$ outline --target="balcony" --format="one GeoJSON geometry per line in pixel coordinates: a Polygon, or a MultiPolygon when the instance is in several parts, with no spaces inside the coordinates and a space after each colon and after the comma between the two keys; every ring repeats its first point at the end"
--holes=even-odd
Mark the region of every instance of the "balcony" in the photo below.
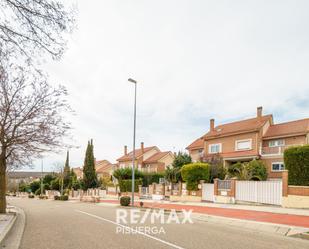
{"type": "Polygon", "coordinates": [[[283,155],[285,149],[286,149],[293,146],[300,146],[305,144],[294,144],[292,145],[288,145],[272,147],[261,147],[260,150],[260,155],[265,156],[283,155]]]}

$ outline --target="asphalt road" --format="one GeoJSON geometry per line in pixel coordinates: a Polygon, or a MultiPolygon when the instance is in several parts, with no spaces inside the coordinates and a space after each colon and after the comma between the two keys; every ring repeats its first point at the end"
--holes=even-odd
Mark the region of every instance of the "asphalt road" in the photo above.
{"type": "Polygon", "coordinates": [[[129,234],[117,233],[115,229],[119,229],[123,228],[116,223],[116,211],[118,207],[114,205],[73,202],[66,202],[46,200],[28,199],[22,199],[17,198],[9,200],[10,205],[15,205],[23,209],[26,215],[26,224],[24,234],[21,243],[21,249],[43,249],[47,248],[52,249],[71,249],[122,248],[145,248],[149,249],[170,248],[210,248],[215,249],[219,248],[256,249],[292,248],[303,249],[309,249],[309,241],[245,229],[221,224],[217,224],[201,221],[193,220],[193,224],[177,224],[174,222],[171,224],[161,224],[157,222],[151,225],[151,219],[146,219],[145,224],[132,225],[133,227],[140,226],[161,229],[161,233],[145,235],[145,233],[135,234],[129,234]]]}

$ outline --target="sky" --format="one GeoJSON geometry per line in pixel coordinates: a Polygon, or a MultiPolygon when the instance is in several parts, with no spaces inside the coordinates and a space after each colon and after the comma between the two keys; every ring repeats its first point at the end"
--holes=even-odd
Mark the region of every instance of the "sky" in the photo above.
{"type": "MultiPolygon", "coordinates": [[[[72,133],[73,137],[72,144],[78,147],[70,150],[70,167],[82,166],[88,139],[93,139],[96,160],[106,159],[114,163],[123,153],[123,146],[127,145],[132,150],[134,85],[126,80],[131,77],[137,81],[137,148],[142,141],[147,146],[157,145],[161,150],[184,151],[186,146],[209,130],[209,118],[215,118],[215,123],[219,124],[255,116],[257,106],[263,106],[263,114],[273,114],[275,123],[309,117],[309,28],[308,1],[251,1],[161,0],[145,1],[97,0],[87,1],[77,0],[76,28],[68,40],[68,49],[60,61],[47,60],[43,66],[49,75],[51,84],[61,84],[67,87],[69,94],[69,101],[76,114],[69,117],[73,125],[72,133]]],[[[62,153],[44,155],[44,171],[54,170],[54,164],[65,162],[65,151],[62,153]]],[[[33,170],[40,170],[40,162],[36,161],[33,170]]]]}

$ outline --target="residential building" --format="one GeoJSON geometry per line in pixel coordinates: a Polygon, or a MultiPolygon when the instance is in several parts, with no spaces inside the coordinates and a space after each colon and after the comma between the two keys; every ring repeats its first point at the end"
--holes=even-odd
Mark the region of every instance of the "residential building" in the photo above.
{"type": "MultiPolygon", "coordinates": [[[[135,163],[135,167],[144,172],[163,172],[167,166],[171,165],[174,159],[174,155],[171,151],[161,152],[160,149],[156,146],[144,147],[143,141],[140,148],[135,150],[135,156],[136,160],[135,163]]],[[[124,155],[117,159],[118,163],[118,167],[121,168],[132,167],[132,163],[133,151],[128,153],[127,146],[124,146],[124,155]]]]}
{"type": "Polygon", "coordinates": [[[262,111],[262,107],[258,107],[256,117],[249,119],[234,122],[215,126],[215,120],[211,118],[209,132],[197,139],[186,148],[194,161],[200,161],[216,155],[220,156],[223,160],[225,166],[238,162],[245,162],[255,159],[259,159],[263,160],[267,167],[269,178],[281,178],[281,173],[284,168],[283,153],[287,147],[295,145],[303,145],[309,143],[309,118],[278,124],[274,124],[273,119],[273,115],[263,115],[262,111]]]}
{"type": "Polygon", "coordinates": [[[111,177],[114,171],[117,167],[118,166],[117,164],[113,164],[109,162],[106,164],[105,164],[97,169],[96,170],[97,176],[99,179],[103,177],[111,177]]]}
{"type": "MultiPolygon", "coordinates": [[[[117,167],[117,165],[115,164],[110,163],[108,160],[96,160],[95,163],[95,167],[98,178],[110,176],[114,173],[113,172],[117,167]]],[[[74,167],[73,170],[77,176],[78,179],[82,179],[83,177],[83,167],[74,167]]]]}

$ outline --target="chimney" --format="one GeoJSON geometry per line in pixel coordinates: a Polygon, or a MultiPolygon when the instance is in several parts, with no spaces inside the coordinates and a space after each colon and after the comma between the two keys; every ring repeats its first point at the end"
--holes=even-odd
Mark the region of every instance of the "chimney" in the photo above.
{"type": "Polygon", "coordinates": [[[257,117],[260,118],[262,117],[262,108],[263,110],[262,106],[258,107],[257,108],[257,117]]]}
{"type": "Polygon", "coordinates": [[[215,120],[214,119],[210,119],[210,131],[214,131],[215,125],[215,120]]]}
{"type": "Polygon", "coordinates": [[[125,145],[124,148],[124,155],[127,155],[127,145],[125,145]]]}
{"type": "Polygon", "coordinates": [[[141,142],[141,150],[143,154],[144,152],[144,142],[141,142]]]}

